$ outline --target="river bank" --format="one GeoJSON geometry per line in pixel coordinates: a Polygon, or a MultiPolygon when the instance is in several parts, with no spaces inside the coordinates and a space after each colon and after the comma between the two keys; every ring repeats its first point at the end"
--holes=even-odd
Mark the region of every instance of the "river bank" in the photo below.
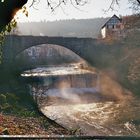
{"type": "Polygon", "coordinates": [[[73,130],[68,130],[62,127],[53,121],[45,117],[39,112],[37,107],[32,98],[30,95],[27,85],[22,80],[18,75],[17,77],[14,73],[7,71],[9,70],[5,71],[0,70],[0,135],[68,135],[73,134],[73,130]]]}
{"type": "Polygon", "coordinates": [[[68,135],[72,134],[72,131],[67,130],[59,125],[55,123],[54,122],[49,120],[45,117],[42,116],[44,115],[37,117],[18,117],[14,115],[8,115],[0,113],[0,135],[68,135]]]}

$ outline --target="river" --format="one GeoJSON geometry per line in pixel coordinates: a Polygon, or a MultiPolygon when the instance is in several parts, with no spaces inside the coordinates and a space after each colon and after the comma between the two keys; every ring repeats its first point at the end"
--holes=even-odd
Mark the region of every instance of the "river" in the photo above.
{"type": "Polygon", "coordinates": [[[119,84],[112,80],[103,73],[92,68],[79,63],[74,63],[74,64],[40,67],[30,70],[25,71],[20,75],[28,79],[32,79],[29,84],[30,90],[31,95],[33,96],[35,101],[38,105],[40,111],[49,118],[68,129],[73,130],[78,134],[91,135],[99,135],[114,136],[118,135],[123,136],[140,136],[140,99],[134,97],[132,93],[121,87],[119,84]]]}

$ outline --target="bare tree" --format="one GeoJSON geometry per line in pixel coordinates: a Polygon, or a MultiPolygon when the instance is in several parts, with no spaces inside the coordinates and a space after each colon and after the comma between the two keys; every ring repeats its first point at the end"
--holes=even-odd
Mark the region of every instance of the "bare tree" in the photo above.
{"type": "Polygon", "coordinates": [[[129,3],[131,3],[131,7],[130,7],[133,11],[133,13],[138,14],[140,14],[140,0],[129,0],[129,3]]]}
{"type": "MultiPolygon", "coordinates": [[[[0,0],[0,33],[4,27],[9,23],[15,14],[17,10],[18,11],[24,4],[26,4],[28,0],[0,0]]],[[[69,2],[75,7],[84,5],[90,0],[57,0],[57,3],[56,0],[46,0],[46,3],[48,6],[52,11],[56,8],[62,5],[63,4],[67,4],[69,2]]],[[[119,1],[121,0],[110,0],[110,5],[109,9],[113,9],[114,7],[114,5],[119,4],[119,1]]],[[[31,6],[33,6],[41,1],[39,0],[32,0],[32,2],[31,6]]],[[[132,0],[136,2],[137,2],[137,6],[139,6],[140,8],[140,0],[132,0]]]]}
{"type": "Polygon", "coordinates": [[[140,5],[140,0],[138,0],[137,1],[140,5]]]}

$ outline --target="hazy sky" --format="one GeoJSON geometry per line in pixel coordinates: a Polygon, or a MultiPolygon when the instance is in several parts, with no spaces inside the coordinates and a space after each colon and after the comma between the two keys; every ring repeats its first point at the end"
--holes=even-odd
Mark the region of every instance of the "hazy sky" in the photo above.
{"type": "MultiPolygon", "coordinates": [[[[29,5],[31,5],[32,0],[28,0],[28,2],[26,5],[29,15],[27,18],[25,15],[21,14],[18,15],[19,19],[18,21],[22,22],[35,21],[45,21],[43,20],[50,21],[64,19],[83,19],[87,18],[104,17],[108,17],[114,15],[112,14],[121,15],[130,15],[131,13],[131,9],[129,9],[129,5],[128,0],[120,0],[120,6],[116,6],[114,11],[110,11],[106,13],[103,11],[108,9],[111,2],[111,0],[89,0],[89,1],[86,5],[78,7],[79,9],[79,10],[75,8],[69,3],[66,4],[68,5],[61,5],[61,7],[56,8],[54,12],[51,12],[51,11],[47,6],[46,0],[40,0],[40,3],[34,6],[36,8],[30,7],[29,9],[29,5]]],[[[51,0],[54,1],[59,1],[57,0],[51,0]]],[[[54,4],[55,6],[55,3],[54,4]]]]}

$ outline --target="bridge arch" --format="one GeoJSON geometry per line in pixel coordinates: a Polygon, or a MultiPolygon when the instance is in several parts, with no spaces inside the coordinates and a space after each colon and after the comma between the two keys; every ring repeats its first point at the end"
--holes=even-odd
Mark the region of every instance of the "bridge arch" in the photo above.
{"type": "Polygon", "coordinates": [[[31,46],[28,46],[27,49],[25,45],[25,48],[21,49],[16,53],[15,52],[15,57],[16,57],[23,52],[29,49],[30,50],[34,50],[35,48],[35,47],[39,49],[40,48],[46,46],[51,46],[51,49],[48,51],[51,51],[52,50],[52,46],[55,46],[53,48],[56,48],[57,50],[57,46],[59,50],[61,46],[65,51],[68,50],[71,52],[72,52],[76,55],[80,57],[82,57],[78,54],[80,54],[80,50],[79,52],[77,51],[72,50],[74,49],[67,47],[69,46],[59,45],[61,44],[51,43],[51,44],[47,42],[48,43],[43,43],[31,46]]]}
{"type": "Polygon", "coordinates": [[[63,46],[52,44],[39,44],[41,45],[32,46],[29,48],[23,50],[23,51],[16,55],[15,60],[16,65],[21,68],[24,69],[29,69],[41,66],[52,65],[58,65],[72,63],[85,63],[85,62],[82,58],[72,51],[67,48],[66,48],[63,46]]]}
{"type": "Polygon", "coordinates": [[[86,38],[68,37],[57,37],[39,36],[20,36],[13,35],[9,36],[6,36],[5,45],[4,43],[4,47],[5,55],[6,53],[8,55],[7,59],[11,60],[12,59],[18,54],[22,51],[32,46],[34,46],[42,44],[54,44],[62,46],[71,50],[77,54],[81,57],[85,59],[86,59],[85,50],[86,47],[91,46],[97,46],[97,39],[90,38],[86,38]]]}

